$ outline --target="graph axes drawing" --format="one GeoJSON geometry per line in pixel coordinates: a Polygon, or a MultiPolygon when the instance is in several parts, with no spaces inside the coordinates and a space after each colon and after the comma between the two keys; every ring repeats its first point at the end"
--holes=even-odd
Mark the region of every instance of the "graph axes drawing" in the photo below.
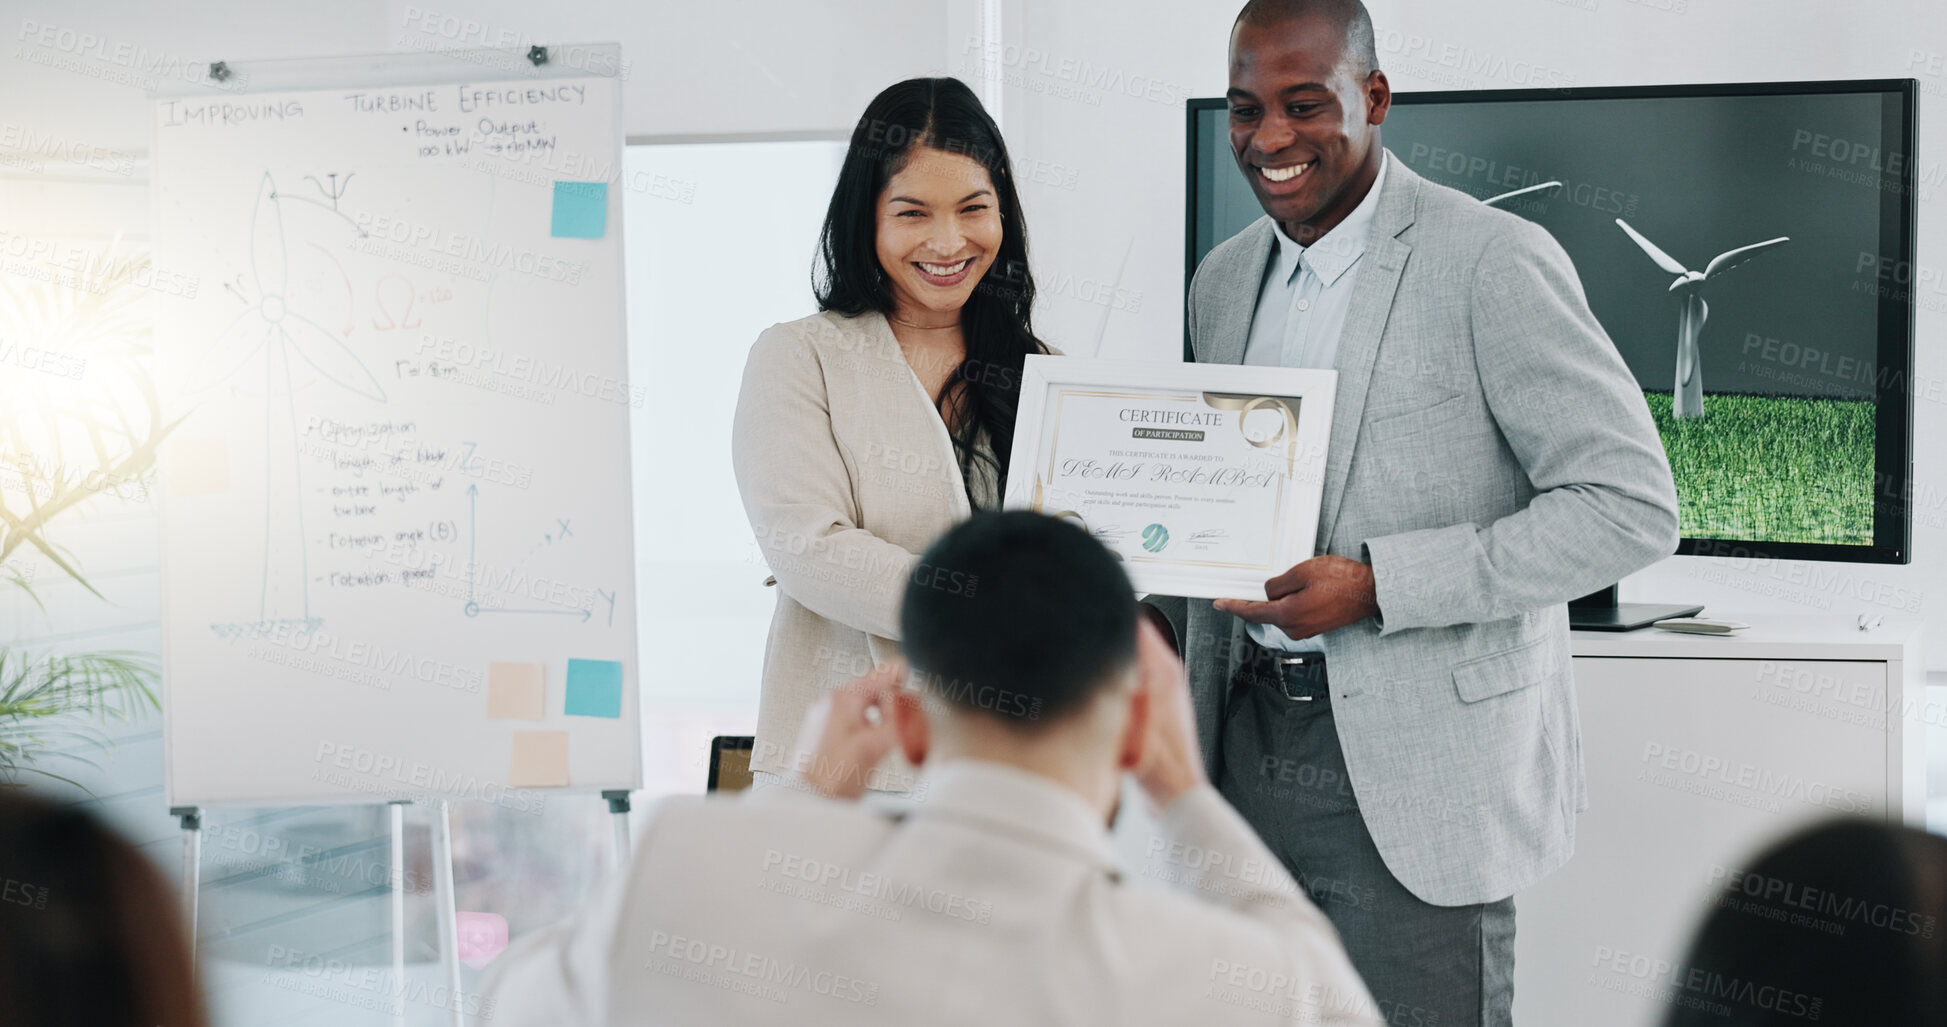
{"type": "MultiPolygon", "coordinates": [[[[477,484],[469,484],[466,494],[468,498],[468,537],[467,598],[463,608],[467,617],[472,618],[485,614],[511,614],[577,616],[586,624],[592,616],[592,608],[572,609],[554,609],[483,607],[477,600],[475,593],[475,582],[477,574],[477,500],[479,492],[477,484]]],[[[470,460],[476,444],[470,442],[462,442],[468,448],[458,465],[463,468],[470,460]]],[[[562,537],[571,534],[568,520],[556,518],[562,537]]],[[[613,627],[613,595],[596,590],[598,594],[608,598],[610,605],[608,624],[613,627]]],[[[556,536],[551,534],[547,537],[551,540],[556,536]]]]}

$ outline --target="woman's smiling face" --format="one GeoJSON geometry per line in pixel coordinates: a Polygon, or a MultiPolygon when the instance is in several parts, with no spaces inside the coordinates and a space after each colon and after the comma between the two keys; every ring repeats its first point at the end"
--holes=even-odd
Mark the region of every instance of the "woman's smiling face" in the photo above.
{"type": "Polygon", "coordinates": [[[877,259],[888,277],[897,307],[908,318],[927,312],[956,315],[991,264],[1004,236],[994,185],[984,165],[969,156],[917,146],[909,153],[904,167],[890,179],[880,196],[876,236],[877,259]]]}

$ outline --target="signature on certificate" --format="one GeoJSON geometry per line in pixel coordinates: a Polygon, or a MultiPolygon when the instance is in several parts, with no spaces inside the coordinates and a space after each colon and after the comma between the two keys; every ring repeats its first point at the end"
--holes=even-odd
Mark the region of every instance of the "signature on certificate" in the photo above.
{"type": "Polygon", "coordinates": [[[1190,544],[1219,541],[1228,538],[1228,532],[1223,529],[1204,529],[1191,534],[1186,538],[1186,543],[1190,544]]]}

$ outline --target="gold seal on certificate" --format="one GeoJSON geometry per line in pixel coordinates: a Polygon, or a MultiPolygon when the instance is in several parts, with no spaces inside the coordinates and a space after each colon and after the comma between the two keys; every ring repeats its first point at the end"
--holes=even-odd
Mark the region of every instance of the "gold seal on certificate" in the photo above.
{"type": "Polygon", "coordinates": [[[1124,561],[1138,591],[1203,598],[1261,597],[1264,582],[1314,554],[1337,372],[1239,365],[1134,361],[1036,355],[1027,357],[1004,505],[1075,520],[1124,561]]]}

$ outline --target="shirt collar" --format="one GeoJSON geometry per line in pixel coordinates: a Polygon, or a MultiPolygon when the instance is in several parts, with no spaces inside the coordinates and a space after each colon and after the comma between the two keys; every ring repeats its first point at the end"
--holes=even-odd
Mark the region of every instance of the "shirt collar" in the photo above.
{"type": "Polygon", "coordinates": [[[1101,815],[1072,790],[1040,774],[998,762],[966,758],[948,760],[928,771],[923,800],[910,808],[911,817],[943,816],[977,822],[983,827],[1072,855],[1118,876],[1120,863],[1101,815]]]}
{"type": "Polygon", "coordinates": [[[1302,246],[1288,237],[1280,227],[1274,224],[1273,233],[1280,247],[1279,266],[1286,282],[1298,270],[1301,259],[1320,279],[1324,286],[1331,287],[1352,267],[1365,252],[1379,197],[1387,176],[1390,154],[1382,149],[1381,166],[1372,185],[1363,199],[1344,220],[1308,247],[1302,246]]]}

